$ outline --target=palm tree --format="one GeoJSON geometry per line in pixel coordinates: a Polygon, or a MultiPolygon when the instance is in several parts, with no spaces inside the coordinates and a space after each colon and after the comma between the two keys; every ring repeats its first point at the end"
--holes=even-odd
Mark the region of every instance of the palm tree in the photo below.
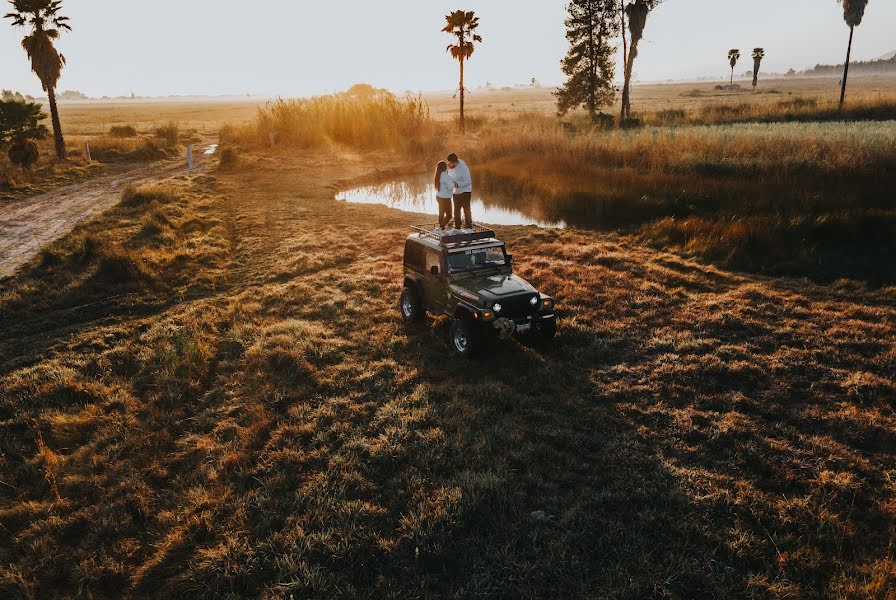
{"type": "Polygon", "coordinates": [[[754,91],[757,86],[758,82],[758,77],[760,69],[761,63],[765,55],[764,49],[759,47],[753,49],[752,57],[754,62],[753,80],[752,84],[754,91]]]}
{"type": "Polygon", "coordinates": [[[741,55],[739,49],[731,49],[728,53],[728,57],[731,68],[731,80],[730,82],[733,87],[733,80],[734,70],[739,59],[741,55]]]}
{"type": "Polygon", "coordinates": [[[446,15],[446,26],[441,30],[457,38],[457,43],[446,46],[446,51],[450,53],[453,58],[459,61],[460,71],[459,93],[460,97],[460,129],[462,133],[465,127],[464,110],[465,91],[464,84],[464,62],[472,56],[475,48],[474,43],[482,43],[482,38],[475,32],[479,25],[479,19],[473,11],[466,11],[458,10],[446,15]]]}
{"type": "Polygon", "coordinates": [[[15,10],[3,17],[11,19],[14,27],[30,27],[30,32],[22,41],[22,45],[30,60],[32,70],[39,78],[48,96],[57,157],[61,159],[67,158],[56,101],[55,88],[60,77],[62,68],[65,64],[65,57],[57,51],[53,43],[59,36],[62,30],[70,31],[71,27],[67,24],[68,18],[58,14],[63,0],[9,0],[15,10]]]}
{"type": "Polygon", "coordinates": [[[843,6],[844,12],[844,19],[850,30],[849,43],[842,81],[841,94],[839,107],[842,110],[845,100],[846,87],[851,54],[851,49],[855,27],[861,24],[869,0],[839,0],[843,6]]]}

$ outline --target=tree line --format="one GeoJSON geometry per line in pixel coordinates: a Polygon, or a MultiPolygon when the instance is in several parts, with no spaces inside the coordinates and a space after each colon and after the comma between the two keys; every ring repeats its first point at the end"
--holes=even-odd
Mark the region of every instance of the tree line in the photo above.
{"type": "MultiPolygon", "coordinates": [[[[599,118],[599,109],[612,104],[617,96],[614,84],[618,49],[617,40],[621,41],[623,57],[623,84],[621,92],[620,126],[631,116],[631,81],[639,44],[643,36],[649,16],[663,0],[585,0],[572,0],[567,6],[566,33],[569,49],[562,62],[562,68],[567,80],[557,93],[558,114],[563,115],[573,109],[584,108],[595,121],[599,118]]],[[[869,0],[837,0],[844,8],[844,20],[850,29],[849,41],[841,88],[840,107],[844,105],[849,67],[849,61],[855,28],[861,24],[869,0]]],[[[757,46],[752,53],[754,64],[752,86],[756,89],[761,63],[765,56],[765,49],[757,46]]],[[[740,49],[731,49],[728,53],[728,61],[731,68],[730,84],[733,85],[734,70],[741,57],[740,49]]]]}

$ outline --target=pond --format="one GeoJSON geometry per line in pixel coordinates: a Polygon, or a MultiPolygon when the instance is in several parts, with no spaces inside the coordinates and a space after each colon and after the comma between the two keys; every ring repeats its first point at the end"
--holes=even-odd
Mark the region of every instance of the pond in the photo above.
{"type": "MultiPolygon", "coordinates": [[[[573,187],[558,185],[542,186],[545,191],[538,191],[514,178],[496,175],[483,168],[475,174],[472,216],[476,222],[491,225],[534,225],[546,228],[573,228],[599,230],[619,230],[642,225],[666,217],[682,218],[694,215],[721,218],[771,214],[786,217],[826,214],[852,207],[879,208],[885,209],[892,205],[892,179],[861,181],[848,177],[791,176],[778,179],[735,177],[701,177],[692,175],[640,173],[623,170],[608,170],[573,187]]],[[[430,174],[423,174],[397,181],[338,192],[335,199],[351,203],[378,204],[408,212],[430,215],[426,222],[433,223],[437,220],[437,204],[430,174]]]]}
{"type": "MultiPolygon", "coordinates": [[[[345,190],[337,194],[336,199],[344,202],[363,204],[380,204],[407,212],[429,214],[431,223],[437,222],[438,208],[431,175],[424,175],[400,181],[345,190]]],[[[511,192],[490,189],[486,192],[478,191],[475,186],[471,208],[472,216],[476,222],[492,225],[535,225],[546,228],[565,228],[568,224],[562,217],[548,215],[535,203],[525,202],[515,194],[511,192]]]]}

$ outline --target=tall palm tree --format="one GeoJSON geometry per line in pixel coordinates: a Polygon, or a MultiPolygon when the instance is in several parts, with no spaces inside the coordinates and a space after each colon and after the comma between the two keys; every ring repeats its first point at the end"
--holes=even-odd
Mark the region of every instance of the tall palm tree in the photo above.
{"type": "Polygon", "coordinates": [[[733,80],[734,70],[738,61],[740,58],[741,54],[739,49],[731,49],[728,53],[728,58],[731,68],[731,80],[730,82],[733,87],[733,80]]]}
{"type": "Polygon", "coordinates": [[[70,31],[71,27],[67,24],[68,18],[60,15],[62,0],[9,0],[14,10],[3,17],[12,20],[13,27],[30,27],[30,32],[22,41],[22,45],[31,63],[32,70],[39,78],[48,96],[57,157],[61,159],[67,158],[56,101],[55,89],[66,61],[64,56],[57,51],[53,43],[59,36],[62,30],[70,31]]]}
{"type": "Polygon", "coordinates": [[[758,82],[758,77],[760,69],[761,63],[765,55],[764,48],[758,47],[753,49],[752,57],[754,62],[754,66],[752,86],[754,90],[757,86],[758,82]]]}
{"type": "Polygon", "coordinates": [[[849,43],[842,81],[841,93],[839,106],[842,111],[845,100],[848,73],[851,55],[851,48],[853,40],[854,29],[861,24],[869,0],[839,0],[843,6],[844,12],[844,19],[850,30],[849,43]]]}
{"type": "Polygon", "coordinates": [[[466,11],[458,10],[446,15],[446,26],[441,30],[457,38],[457,43],[448,45],[446,49],[454,59],[458,60],[460,67],[460,80],[459,84],[460,104],[460,129],[462,133],[465,129],[464,106],[465,99],[464,76],[464,64],[472,55],[475,49],[474,43],[482,43],[482,37],[475,33],[479,25],[479,19],[473,11],[466,11]]]}

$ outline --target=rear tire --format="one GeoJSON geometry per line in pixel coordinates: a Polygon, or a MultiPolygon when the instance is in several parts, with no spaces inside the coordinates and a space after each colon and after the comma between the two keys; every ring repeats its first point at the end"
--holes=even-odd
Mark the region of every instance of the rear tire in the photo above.
{"type": "Polygon", "coordinates": [[[424,311],[419,297],[416,291],[410,287],[405,287],[402,292],[400,297],[399,308],[403,319],[405,323],[418,323],[424,318],[424,311]]]}
{"type": "Polygon", "coordinates": [[[481,336],[479,331],[471,321],[461,318],[456,318],[451,324],[448,335],[448,343],[451,350],[454,354],[464,357],[471,357],[475,355],[479,349],[481,342],[481,336]]]}

